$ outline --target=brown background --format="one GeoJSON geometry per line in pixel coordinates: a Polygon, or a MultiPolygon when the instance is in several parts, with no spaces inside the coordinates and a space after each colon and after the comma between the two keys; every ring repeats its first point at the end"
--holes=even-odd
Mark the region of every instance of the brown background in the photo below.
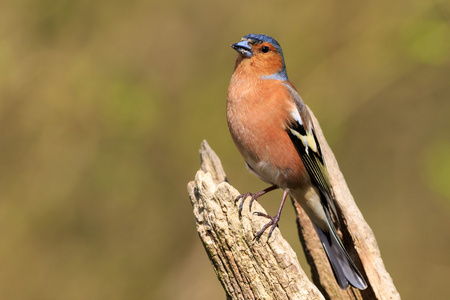
{"type": "MultiPolygon", "coordinates": [[[[0,9],[0,299],[223,299],[224,295],[197,236],[185,186],[199,166],[198,147],[205,138],[221,158],[231,183],[242,191],[258,191],[266,186],[247,171],[229,136],[225,116],[226,91],[237,54],[228,46],[249,33],[264,33],[275,37],[283,47],[289,76],[318,118],[356,200],[376,236],[387,268],[403,299],[450,299],[450,116],[450,7],[447,1],[400,0],[364,3],[343,1],[259,1],[252,4],[239,1],[212,2],[208,1],[77,1],[1,1],[0,9]]],[[[298,241],[292,207],[286,206],[280,227],[299,255],[303,255],[298,241]]],[[[274,214],[281,198],[281,191],[261,198],[261,204],[274,214]]]]}

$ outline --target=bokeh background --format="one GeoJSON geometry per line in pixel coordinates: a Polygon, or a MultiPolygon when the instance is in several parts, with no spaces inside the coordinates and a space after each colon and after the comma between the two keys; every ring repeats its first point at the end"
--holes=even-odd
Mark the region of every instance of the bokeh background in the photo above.
{"type": "MultiPolygon", "coordinates": [[[[214,274],[197,235],[186,188],[199,166],[198,147],[205,138],[221,158],[230,182],[243,192],[260,190],[266,186],[247,171],[229,136],[225,116],[226,91],[237,54],[228,46],[249,33],[264,33],[275,37],[283,47],[289,76],[318,118],[360,209],[376,235],[386,267],[403,299],[450,299],[450,2],[443,0],[429,1],[413,0],[358,2],[328,1],[192,1],[21,0],[0,2],[0,299],[224,299],[224,293],[214,274]]],[[[280,227],[307,269],[297,237],[293,209],[288,205],[284,211],[280,227]]],[[[282,192],[275,192],[261,199],[262,205],[270,212],[276,212],[282,192]]]]}

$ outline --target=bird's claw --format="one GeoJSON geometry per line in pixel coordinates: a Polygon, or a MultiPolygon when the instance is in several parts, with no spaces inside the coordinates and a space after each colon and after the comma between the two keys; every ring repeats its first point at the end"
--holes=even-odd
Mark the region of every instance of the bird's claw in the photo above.
{"type": "Polygon", "coordinates": [[[280,219],[280,216],[278,215],[274,217],[271,216],[267,214],[260,212],[254,212],[253,214],[258,216],[263,217],[270,219],[270,221],[266,224],[263,227],[255,236],[253,239],[254,240],[259,240],[263,233],[270,227],[272,227],[271,228],[268,235],[267,241],[269,240],[272,234],[276,227],[278,227],[278,223],[280,219]]]}
{"type": "MultiPolygon", "coordinates": [[[[264,213],[259,212],[255,212],[254,214],[260,216],[270,219],[270,222],[265,225],[256,235],[253,240],[258,240],[267,228],[271,227],[270,232],[269,230],[268,241],[274,230],[278,225],[278,221],[279,221],[282,208],[287,195],[287,191],[285,191],[283,197],[281,205],[279,210],[276,216],[272,217],[264,213]]],[[[239,218],[242,214],[243,204],[247,197],[251,197],[249,204],[249,211],[251,211],[253,202],[263,195],[279,187],[278,186],[273,185],[257,193],[252,193],[250,192],[237,196],[235,200],[235,205],[240,199],[241,201],[239,207],[239,218]]]]}
{"type": "Polygon", "coordinates": [[[235,205],[241,198],[241,201],[239,205],[239,217],[243,216],[242,215],[243,205],[245,200],[249,197],[251,197],[249,204],[249,211],[251,211],[253,203],[256,200],[263,194],[265,194],[261,192],[255,193],[247,192],[249,193],[242,194],[236,197],[235,201],[235,205]]]}

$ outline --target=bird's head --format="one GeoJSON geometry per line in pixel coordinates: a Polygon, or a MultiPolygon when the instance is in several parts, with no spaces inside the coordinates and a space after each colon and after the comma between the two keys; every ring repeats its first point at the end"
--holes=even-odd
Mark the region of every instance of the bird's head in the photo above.
{"type": "Polygon", "coordinates": [[[231,45],[231,47],[239,53],[236,64],[236,66],[243,63],[259,76],[268,79],[274,79],[287,80],[286,70],[284,60],[282,49],[276,40],[269,36],[261,34],[248,34],[242,38],[240,42],[231,45]]]}

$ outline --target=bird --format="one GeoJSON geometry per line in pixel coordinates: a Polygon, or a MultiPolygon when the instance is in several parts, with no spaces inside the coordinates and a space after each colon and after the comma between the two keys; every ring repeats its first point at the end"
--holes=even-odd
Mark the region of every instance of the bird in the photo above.
{"type": "Polygon", "coordinates": [[[228,127],[233,141],[245,161],[247,168],[264,182],[271,186],[257,193],[247,193],[239,195],[235,200],[236,204],[240,199],[239,216],[241,214],[244,202],[250,196],[249,208],[251,212],[252,203],[263,195],[278,188],[284,191],[279,211],[274,217],[260,212],[253,213],[270,220],[254,237],[258,240],[269,227],[268,241],[277,225],[286,199],[288,195],[300,204],[312,222],[327,256],[340,289],[345,289],[350,285],[361,290],[367,288],[367,283],[345,249],[332,220],[332,213],[337,218],[335,199],[319,141],[310,115],[307,108],[295,87],[288,79],[282,48],[274,38],[263,34],[249,34],[230,46],[238,53],[228,89],[226,110],[228,127]]]}

